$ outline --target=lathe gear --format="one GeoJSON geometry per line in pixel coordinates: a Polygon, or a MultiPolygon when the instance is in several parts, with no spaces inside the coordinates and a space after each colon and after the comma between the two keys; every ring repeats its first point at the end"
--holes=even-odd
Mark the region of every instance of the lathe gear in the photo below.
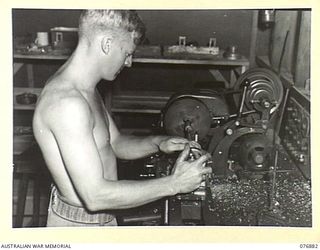
{"type": "Polygon", "coordinates": [[[270,163],[272,144],[269,140],[266,135],[262,134],[251,134],[240,137],[241,141],[239,153],[240,163],[246,170],[253,171],[267,170],[270,163]]]}
{"type": "MultiPolygon", "coordinates": [[[[254,109],[258,111],[263,111],[270,108],[270,113],[272,113],[278,108],[281,103],[283,96],[283,87],[280,78],[272,71],[268,69],[262,68],[253,68],[248,70],[239,77],[236,82],[234,88],[236,90],[242,90],[245,82],[248,84],[245,99],[245,106],[248,111],[254,109]]],[[[235,103],[239,105],[241,98],[241,94],[234,95],[235,103]]]]}

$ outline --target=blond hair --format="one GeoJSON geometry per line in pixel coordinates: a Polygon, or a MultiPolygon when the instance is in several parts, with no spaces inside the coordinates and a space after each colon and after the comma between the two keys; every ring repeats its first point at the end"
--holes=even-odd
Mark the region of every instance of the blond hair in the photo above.
{"type": "Polygon", "coordinates": [[[127,33],[131,33],[133,38],[134,43],[137,44],[144,38],[145,32],[145,27],[142,21],[138,15],[136,11],[130,10],[84,10],[81,14],[79,20],[79,40],[80,40],[86,37],[87,39],[91,40],[95,35],[107,32],[111,32],[115,34],[127,33]]]}

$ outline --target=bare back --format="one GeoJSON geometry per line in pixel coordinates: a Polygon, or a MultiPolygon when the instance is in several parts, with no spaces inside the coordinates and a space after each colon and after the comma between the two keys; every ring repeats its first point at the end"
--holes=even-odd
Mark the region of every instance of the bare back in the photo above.
{"type": "MultiPolygon", "coordinates": [[[[88,119],[92,121],[93,126],[88,130],[90,134],[84,136],[92,136],[96,146],[96,150],[100,158],[102,170],[103,178],[109,180],[117,180],[117,175],[116,158],[110,143],[109,121],[106,109],[100,96],[96,90],[91,92],[75,89],[70,82],[62,81],[59,76],[49,82],[43,90],[36,107],[33,122],[33,128],[35,137],[41,149],[48,168],[58,189],[65,201],[75,205],[83,205],[79,197],[69,176],[68,170],[69,166],[67,165],[57,141],[56,136],[50,127],[51,120],[60,119],[56,111],[55,106],[63,103],[66,108],[69,104],[75,100],[85,105],[90,111],[88,119]]],[[[66,122],[73,125],[73,120],[70,116],[66,122]]],[[[68,141],[68,134],[65,134],[65,140],[68,141]]],[[[70,144],[71,150],[74,145],[70,144]]],[[[90,165],[90,161],[86,164],[90,165]]],[[[87,173],[81,173],[84,175],[87,173]]]]}

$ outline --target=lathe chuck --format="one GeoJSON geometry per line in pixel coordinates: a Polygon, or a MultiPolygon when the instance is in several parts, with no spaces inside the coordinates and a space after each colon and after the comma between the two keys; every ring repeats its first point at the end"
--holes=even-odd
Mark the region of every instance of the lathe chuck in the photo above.
{"type": "Polygon", "coordinates": [[[166,133],[170,135],[174,135],[183,137],[187,137],[186,134],[187,132],[192,137],[197,132],[199,139],[203,139],[208,134],[211,124],[211,120],[210,113],[206,105],[200,100],[195,98],[189,97],[183,97],[173,100],[169,101],[164,114],[163,123],[166,133]]]}

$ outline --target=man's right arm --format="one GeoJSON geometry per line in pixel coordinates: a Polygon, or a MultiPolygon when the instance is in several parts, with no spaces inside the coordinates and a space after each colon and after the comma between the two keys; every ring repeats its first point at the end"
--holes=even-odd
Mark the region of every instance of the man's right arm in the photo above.
{"type": "Polygon", "coordinates": [[[53,108],[47,118],[47,122],[57,142],[63,160],[71,180],[77,192],[89,210],[95,211],[107,209],[120,209],[133,207],[142,205],[163,197],[173,195],[182,192],[189,192],[197,188],[200,184],[202,179],[202,175],[210,172],[210,168],[204,168],[203,163],[208,159],[207,155],[200,158],[196,161],[191,163],[185,161],[189,151],[187,147],[178,159],[172,175],[157,179],[141,181],[114,181],[103,179],[103,168],[98,149],[93,136],[94,121],[88,104],[83,100],[79,98],[68,98],[68,100],[61,100],[60,103],[53,108]]]}

